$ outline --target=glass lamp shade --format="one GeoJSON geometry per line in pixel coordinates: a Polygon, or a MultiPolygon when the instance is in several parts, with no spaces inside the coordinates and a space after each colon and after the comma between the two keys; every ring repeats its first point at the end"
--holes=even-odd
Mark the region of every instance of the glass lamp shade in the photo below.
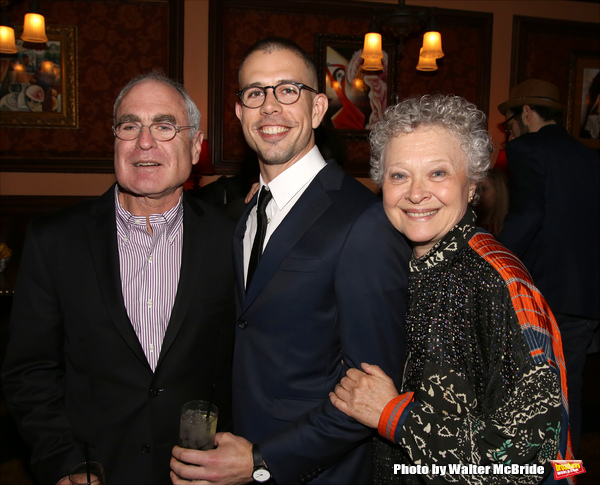
{"type": "Polygon", "coordinates": [[[42,15],[33,13],[27,13],[25,15],[23,31],[21,37],[25,42],[44,43],[48,41],[45,30],[45,20],[42,15]]]}
{"type": "Polygon", "coordinates": [[[417,70],[424,71],[434,71],[438,69],[435,58],[424,58],[421,54],[423,50],[422,46],[420,50],[420,55],[418,63],[416,67],[417,70]]]}
{"type": "Polygon", "coordinates": [[[380,33],[367,33],[365,36],[363,50],[361,56],[364,60],[363,64],[361,68],[367,71],[376,71],[384,69],[381,60],[383,59],[382,44],[382,38],[380,33]]]}
{"type": "Polygon", "coordinates": [[[0,53],[9,54],[13,54],[18,52],[15,42],[15,38],[14,29],[7,26],[0,26],[0,53]]]}
{"type": "Polygon", "coordinates": [[[429,59],[438,59],[444,57],[444,52],[443,54],[442,47],[441,35],[439,32],[431,31],[425,33],[423,39],[423,48],[420,56],[429,59]]]}

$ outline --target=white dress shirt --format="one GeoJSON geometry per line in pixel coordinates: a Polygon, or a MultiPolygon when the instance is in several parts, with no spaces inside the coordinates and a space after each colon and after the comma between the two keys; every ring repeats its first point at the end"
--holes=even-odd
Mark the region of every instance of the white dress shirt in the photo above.
{"type": "MultiPolygon", "coordinates": [[[[273,197],[266,207],[266,212],[268,221],[263,250],[265,249],[271,236],[315,177],[326,165],[325,161],[316,145],[307,154],[271,181],[267,186],[260,175],[260,191],[265,187],[271,191],[273,197]]],[[[250,213],[247,221],[243,244],[244,264],[244,277],[246,281],[251,250],[257,227],[257,207],[255,206],[250,213]]]]}

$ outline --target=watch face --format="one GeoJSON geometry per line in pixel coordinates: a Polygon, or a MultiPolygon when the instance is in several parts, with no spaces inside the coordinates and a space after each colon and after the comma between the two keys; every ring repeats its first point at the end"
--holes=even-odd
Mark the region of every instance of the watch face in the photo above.
{"type": "Polygon", "coordinates": [[[253,471],[253,479],[258,482],[265,482],[270,479],[270,475],[269,471],[263,468],[259,468],[253,471]]]}

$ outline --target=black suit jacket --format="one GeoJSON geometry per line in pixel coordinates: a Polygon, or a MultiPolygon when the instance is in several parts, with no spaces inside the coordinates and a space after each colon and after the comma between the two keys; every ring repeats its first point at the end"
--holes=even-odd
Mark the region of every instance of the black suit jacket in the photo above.
{"type": "Polygon", "coordinates": [[[509,169],[510,209],[498,240],[519,257],[530,272],[534,282],[549,304],[554,313],[564,314],[594,319],[600,319],[600,232],[600,160],[598,154],[575,139],[562,126],[551,124],[543,127],[538,131],[520,136],[507,144],[506,151],[509,169]]]}
{"type": "Polygon", "coordinates": [[[362,362],[378,364],[392,377],[401,379],[404,360],[404,326],[406,309],[409,248],[402,235],[391,226],[378,199],[362,185],[348,176],[332,161],[317,175],[270,238],[247,292],[244,291],[242,245],[248,213],[256,203],[256,195],[237,225],[234,239],[234,256],[239,310],[234,359],[234,431],[259,445],[265,461],[278,484],[304,483],[353,484],[369,483],[371,479],[369,443],[372,431],[334,408],[328,395],[350,367],[359,367],[362,362]]]}
{"type": "Polygon", "coordinates": [[[235,311],[231,248],[232,222],[209,206],[184,194],[183,249],[179,286],[157,367],[153,374],[126,312],[121,289],[116,230],[114,192],[113,187],[100,198],[35,221],[28,231],[15,294],[11,322],[11,334],[3,370],[3,384],[8,404],[25,439],[33,449],[32,465],[42,483],[53,484],[84,458],[84,446],[88,447],[89,458],[103,463],[108,484],[169,484],[169,464],[172,446],[177,444],[180,408],[188,400],[209,398],[212,384],[216,385],[215,401],[220,411],[219,422],[226,423],[230,417],[230,367],[235,311]]]}

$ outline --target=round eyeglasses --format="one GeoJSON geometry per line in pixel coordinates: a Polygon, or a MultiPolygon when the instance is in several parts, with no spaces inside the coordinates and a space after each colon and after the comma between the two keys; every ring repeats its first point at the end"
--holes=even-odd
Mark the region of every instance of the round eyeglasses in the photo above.
{"type": "Polygon", "coordinates": [[[272,89],[276,100],[280,103],[286,105],[294,104],[300,97],[302,88],[314,93],[319,93],[316,90],[304,84],[290,81],[281,83],[275,86],[266,86],[262,87],[256,86],[249,87],[237,93],[241,100],[244,106],[252,109],[261,107],[264,103],[266,99],[267,89],[272,89]]]}
{"type": "Polygon", "coordinates": [[[137,139],[141,132],[144,126],[148,126],[150,134],[155,141],[171,141],[176,135],[176,134],[185,129],[194,128],[193,126],[177,126],[169,122],[159,122],[148,125],[143,125],[137,122],[129,122],[125,121],[113,126],[113,134],[118,138],[124,141],[131,141],[137,139]]]}

